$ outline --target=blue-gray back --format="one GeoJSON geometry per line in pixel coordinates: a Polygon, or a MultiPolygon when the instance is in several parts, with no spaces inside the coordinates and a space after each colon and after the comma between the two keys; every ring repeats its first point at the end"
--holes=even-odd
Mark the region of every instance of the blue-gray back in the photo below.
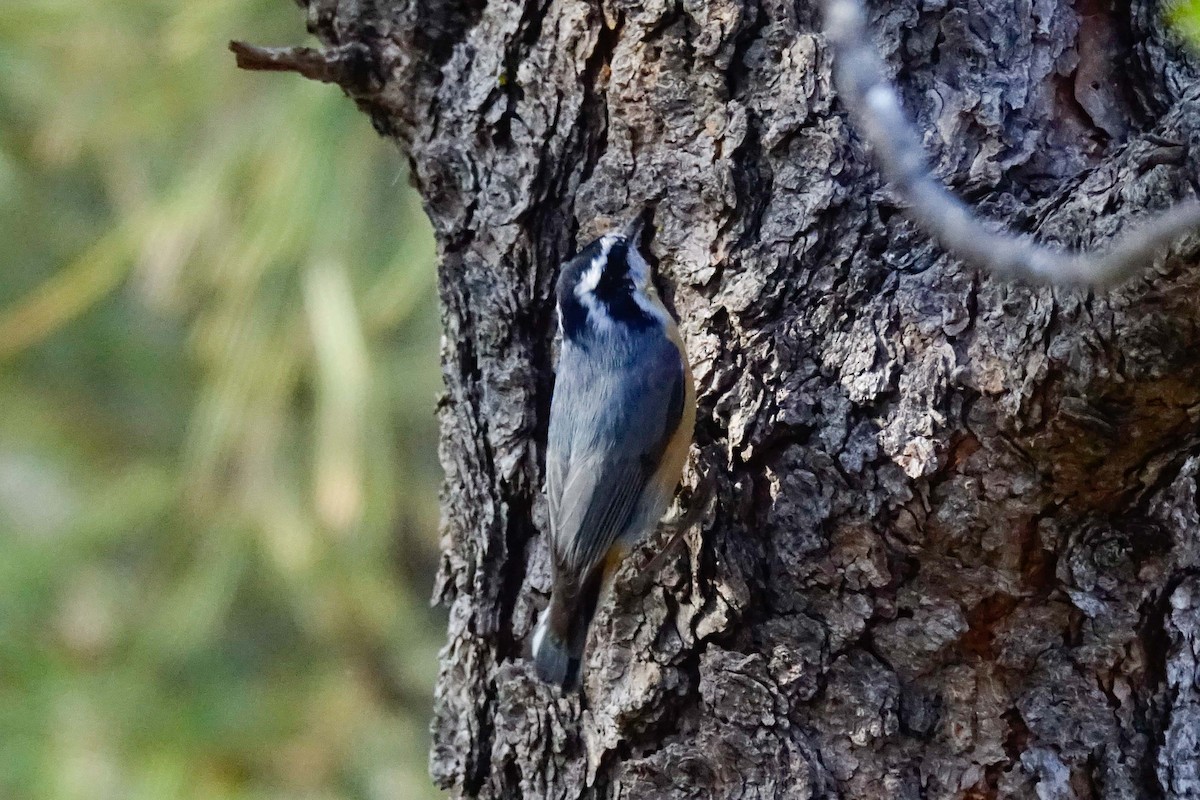
{"type": "Polygon", "coordinates": [[[571,566],[578,574],[601,558],[614,542],[629,532],[630,525],[643,523],[636,518],[647,484],[660,462],[664,448],[680,422],[685,394],[683,365],[679,351],[658,328],[652,328],[644,332],[616,334],[622,338],[617,346],[585,347],[568,339],[563,342],[552,402],[547,453],[547,488],[555,553],[559,563],[571,566]]]}

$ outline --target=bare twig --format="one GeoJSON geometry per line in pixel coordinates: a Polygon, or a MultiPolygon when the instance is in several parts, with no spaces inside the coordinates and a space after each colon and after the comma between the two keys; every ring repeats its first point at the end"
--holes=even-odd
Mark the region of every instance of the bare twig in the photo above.
{"type": "Polygon", "coordinates": [[[238,67],[246,70],[295,72],[311,80],[338,84],[349,92],[360,94],[379,90],[380,82],[374,73],[372,56],[368,48],[359,42],[322,51],[313,48],[303,47],[270,48],[257,46],[236,40],[229,43],[229,49],[235,54],[238,67]]]}
{"type": "Polygon", "coordinates": [[[959,260],[1002,277],[1062,285],[1113,286],[1149,266],[1157,253],[1184,234],[1200,228],[1200,203],[1191,200],[1177,205],[1138,226],[1106,251],[1068,254],[1036,244],[1030,237],[990,231],[968,206],[952,195],[931,175],[918,134],[902,110],[896,93],[883,76],[881,59],[867,38],[865,16],[860,0],[826,0],[826,32],[835,52],[835,80],[840,96],[873,149],[877,163],[885,178],[908,204],[906,212],[916,224],[959,260]]]}

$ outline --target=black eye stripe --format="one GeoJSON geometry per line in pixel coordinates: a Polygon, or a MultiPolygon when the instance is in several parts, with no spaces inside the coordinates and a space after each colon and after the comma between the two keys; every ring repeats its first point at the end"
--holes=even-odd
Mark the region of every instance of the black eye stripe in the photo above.
{"type": "Polygon", "coordinates": [[[611,246],[596,287],[596,294],[601,295],[623,290],[632,290],[632,285],[629,279],[628,250],[627,242],[623,239],[617,241],[611,246]]]}

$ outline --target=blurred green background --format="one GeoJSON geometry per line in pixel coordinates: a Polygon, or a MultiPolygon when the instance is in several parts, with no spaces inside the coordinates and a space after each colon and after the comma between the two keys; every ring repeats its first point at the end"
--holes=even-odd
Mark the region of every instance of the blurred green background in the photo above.
{"type": "Polygon", "coordinates": [[[0,17],[0,798],[417,798],[437,796],[426,774],[427,726],[443,619],[426,604],[436,562],[438,468],[433,408],[440,385],[431,233],[406,178],[404,160],[338,90],[289,75],[238,72],[225,44],[232,37],[270,45],[304,42],[303,12],[285,0],[4,0],[0,17]]]}

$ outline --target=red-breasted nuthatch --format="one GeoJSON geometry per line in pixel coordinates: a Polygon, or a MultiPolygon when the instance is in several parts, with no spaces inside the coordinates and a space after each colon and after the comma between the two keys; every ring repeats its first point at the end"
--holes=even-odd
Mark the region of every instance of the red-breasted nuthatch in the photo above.
{"type": "Polygon", "coordinates": [[[546,482],[551,530],[553,581],[550,603],[540,617],[533,637],[532,654],[540,679],[566,688],[576,683],[589,625],[600,597],[628,550],[656,526],[674,495],[691,442],[695,420],[696,396],[691,371],[675,321],[657,296],[648,263],[639,250],[643,222],[640,217],[623,229],[601,236],[563,266],[556,290],[562,341],[551,407],[546,460],[546,482]]]}

